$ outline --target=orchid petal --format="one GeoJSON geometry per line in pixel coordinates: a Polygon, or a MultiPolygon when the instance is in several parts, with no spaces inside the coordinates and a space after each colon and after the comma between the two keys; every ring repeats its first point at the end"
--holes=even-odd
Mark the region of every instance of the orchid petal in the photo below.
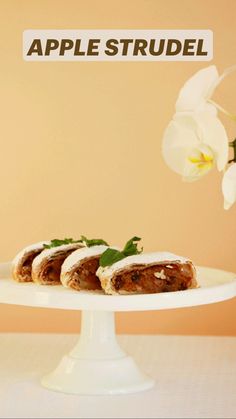
{"type": "Polygon", "coordinates": [[[222,190],[224,197],[224,207],[225,209],[229,209],[236,201],[236,164],[234,163],[227,169],[223,177],[222,184],[222,190]]]}
{"type": "Polygon", "coordinates": [[[228,151],[229,153],[228,144],[228,139],[226,131],[222,123],[217,117],[213,116],[208,113],[202,113],[195,116],[196,120],[198,121],[201,132],[201,141],[208,146],[213,150],[215,154],[217,167],[219,171],[222,171],[225,167],[228,161],[228,151]]]}
{"type": "Polygon", "coordinates": [[[223,73],[221,75],[218,80],[216,80],[215,84],[212,85],[212,90],[209,91],[209,93],[210,97],[213,93],[215,89],[222,80],[226,77],[232,73],[236,71],[236,65],[233,65],[225,69],[223,73]]]}
{"type": "Polygon", "coordinates": [[[184,85],[180,91],[179,96],[176,103],[176,111],[179,112],[192,111],[196,111],[200,107],[204,107],[206,101],[210,96],[213,92],[213,86],[216,87],[218,83],[219,75],[216,66],[212,65],[202,69],[193,75],[184,85]]]}
{"type": "Polygon", "coordinates": [[[226,166],[228,158],[228,139],[224,127],[217,117],[207,113],[202,112],[197,114],[189,113],[176,113],[164,133],[162,152],[166,163],[173,171],[183,176],[185,180],[196,180],[210,171],[216,162],[218,170],[222,170],[226,166]]]}
{"type": "Polygon", "coordinates": [[[199,141],[196,135],[196,124],[194,119],[189,117],[182,117],[178,118],[177,115],[169,124],[165,130],[162,148],[163,155],[166,163],[173,171],[184,176],[185,170],[186,161],[188,152],[193,148],[198,146],[199,141]]]}

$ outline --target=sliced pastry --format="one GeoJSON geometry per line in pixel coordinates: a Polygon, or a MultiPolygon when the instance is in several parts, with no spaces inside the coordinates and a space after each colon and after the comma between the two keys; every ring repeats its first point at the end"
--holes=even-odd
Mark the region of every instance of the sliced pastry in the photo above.
{"type": "Polygon", "coordinates": [[[62,284],[66,287],[72,288],[79,291],[82,290],[101,290],[101,284],[99,279],[96,275],[96,272],[99,266],[99,259],[101,254],[105,252],[109,247],[105,245],[94,245],[90,247],[86,247],[77,250],[70,254],[65,260],[62,266],[61,273],[61,280],[62,284]]]}
{"type": "Polygon", "coordinates": [[[32,263],[35,257],[39,255],[44,249],[45,244],[47,245],[50,243],[46,241],[42,242],[40,242],[33,244],[30,245],[21,250],[15,257],[12,262],[12,271],[13,279],[17,281],[18,282],[28,282],[32,281],[31,273],[32,267],[32,263]]]}
{"type": "Polygon", "coordinates": [[[196,272],[193,263],[189,260],[171,253],[161,252],[145,253],[126,257],[110,265],[106,265],[106,260],[109,260],[104,253],[100,260],[100,265],[97,274],[101,282],[102,287],[106,294],[126,294],[157,293],[184,290],[197,287],[196,272]]]}
{"type": "Polygon", "coordinates": [[[45,249],[33,260],[32,267],[32,280],[36,283],[44,285],[56,285],[60,284],[60,279],[61,267],[65,259],[74,251],[79,248],[84,247],[84,244],[80,242],[82,240],[74,241],[70,239],[66,239],[67,244],[61,244],[65,241],[57,240],[52,240],[50,245],[45,249]],[[68,240],[70,240],[69,244],[68,240]]]}

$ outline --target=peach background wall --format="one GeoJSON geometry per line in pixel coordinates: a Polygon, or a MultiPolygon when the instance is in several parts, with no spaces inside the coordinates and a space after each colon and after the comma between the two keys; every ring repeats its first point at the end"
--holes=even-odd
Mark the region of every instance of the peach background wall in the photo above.
{"type": "MultiPolygon", "coordinates": [[[[142,237],[145,250],[168,250],[191,257],[198,264],[236,271],[236,206],[226,213],[223,209],[219,174],[214,172],[195,184],[186,184],[164,164],[160,151],[163,132],[173,113],[174,105],[179,89],[188,77],[208,63],[144,63],[140,62],[126,63],[27,63],[22,60],[22,33],[24,29],[60,29],[64,28],[115,29],[212,29],[214,33],[214,62],[220,71],[236,62],[236,29],[235,24],[236,2],[232,0],[162,0],[100,1],[0,0],[0,58],[1,62],[0,91],[0,134],[1,138],[0,169],[1,198],[0,215],[0,257],[2,261],[10,260],[18,249],[32,242],[58,237],[78,237],[81,233],[93,237],[102,237],[110,242],[121,245],[134,234],[142,237]]],[[[133,333],[236,334],[236,300],[210,306],[158,312],[119,314],[117,318],[118,331],[133,333]]],[[[0,331],[41,331],[70,332],[79,330],[79,313],[0,305],[0,331]]],[[[215,99],[235,113],[236,76],[232,75],[217,90],[215,99]]],[[[224,119],[231,139],[236,132],[236,126],[224,119]]]]}

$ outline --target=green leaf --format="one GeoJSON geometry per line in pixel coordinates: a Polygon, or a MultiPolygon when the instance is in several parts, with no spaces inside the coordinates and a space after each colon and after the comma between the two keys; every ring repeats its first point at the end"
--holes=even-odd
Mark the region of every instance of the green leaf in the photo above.
{"type": "Polygon", "coordinates": [[[141,240],[141,238],[134,236],[136,237],[131,238],[126,244],[123,250],[123,253],[127,256],[131,255],[140,254],[142,251],[142,249],[139,251],[137,247],[137,243],[134,243],[141,240]]]}
{"type": "Polygon", "coordinates": [[[84,236],[81,236],[81,241],[84,242],[85,242],[86,246],[89,247],[97,245],[104,245],[108,246],[108,243],[102,239],[88,239],[84,236]]]}
{"type": "Polygon", "coordinates": [[[51,240],[50,244],[45,244],[42,246],[46,249],[48,249],[56,247],[63,245],[69,244],[82,242],[82,240],[74,240],[71,238],[66,238],[62,240],[60,239],[55,239],[51,240]]]}
{"type": "Polygon", "coordinates": [[[100,257],[99,263],[101,267],[109,266],[116,262],[117,262],[125,257],[120,251],[113,249],[109,248],[107,249],[106,249],[100,257]]]}
{"type": "Polygon", "coordinates": [[[135,237],[131,238],[125,245],[123,250],[121,251],[114,249],[109,248],[100,256],[99,263],[101,267],[109,266],[127,257],[128,256],[139,254],[143,251],[143,247],[140,251],[137,247],[137,243],[134,243],[141,240],[141,238],[135,236],[135,237]]]}

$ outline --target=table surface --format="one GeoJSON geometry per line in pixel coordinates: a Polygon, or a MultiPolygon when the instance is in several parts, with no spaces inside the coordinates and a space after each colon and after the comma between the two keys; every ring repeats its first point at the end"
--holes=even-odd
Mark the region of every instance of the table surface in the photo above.
{"type": "Polygon", "coordinates": [[[156,379],[156,386],[151,390],[141,393],[123,396],[84,396],[68,395],[48,391],[40,386],[40,377],[55,367],[62,356],[72,348],[78,337],[74,335],[16,334],[0,334],[0,418],[141,418],[236,418],[236,337],[160,336],[118,336],[119,343],[125,350],[133,356],[142,368],[156,379]]]}

